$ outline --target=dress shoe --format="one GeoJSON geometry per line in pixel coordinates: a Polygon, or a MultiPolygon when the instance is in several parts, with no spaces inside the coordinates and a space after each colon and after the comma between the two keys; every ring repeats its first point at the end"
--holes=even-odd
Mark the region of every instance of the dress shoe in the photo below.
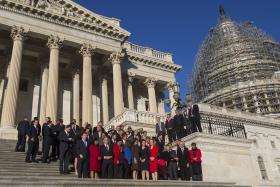
{"type": "Polygon", "coordinates": [[[32,163],[38,163],[40,162],[36,160],[32,160],[32,163]]]}
{"type": "Polygon", "coordinates": [[[26,160],[26,163],[32,163],[32,161],[30,160],[26,160]]]}

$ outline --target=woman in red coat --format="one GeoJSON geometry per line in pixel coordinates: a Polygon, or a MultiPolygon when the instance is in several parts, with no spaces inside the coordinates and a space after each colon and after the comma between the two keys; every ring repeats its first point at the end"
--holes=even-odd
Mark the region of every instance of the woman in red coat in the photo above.
{"type": "Polygon", "coordinates": [[[113,155],[114,173],[114,178],[117,179],[122,179],[123,177],[124,169],[125,159],[124,152],[123,143],[122,139],[118,139],[116,144],[113,145],[113,155]]]}
{"type": "Polygon", "coordinates": [[[90,158],[89,156],[90,166],[90,175],[92,179],[97,179],[98,177],[98,172],[100,172],[100,168],[101,162],[100,164],[101,160],[100,162],[101,158],[101,155],[100,150],[99,143],[98,139],[94,139],[93,144],[92,143],[89,147],[89,154],[90,158]]]}
{"type": "Polygon", "coordinates": [[[151,139],[150,142],[150,148],[149,146],[150,152],[150,172],[152,175],[152,179],[154,180],[158,180],[158,147],[156,145],[156,141],[153,139],[151,139]]]}
{"type": "Polygon", "coordinates": [[[201,161],[202,163],[201,156],[202,158],[201,150],[197,148],[196,143],[192,143],[191,146],[191,150],[189,150],[190,161],[190,165],[192,172],[192,180],[195,181],[202,181],[203,179],[202,174],[202,170],[201,161]]]}

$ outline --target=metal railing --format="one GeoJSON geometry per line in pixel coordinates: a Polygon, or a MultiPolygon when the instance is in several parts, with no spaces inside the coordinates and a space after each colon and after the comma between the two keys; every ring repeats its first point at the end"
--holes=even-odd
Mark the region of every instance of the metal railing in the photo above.
{"type": "Polygon", "coordinates": [[[216,116],[214,116],[207,114],[201,114],[201,124],[203,131],[203,133],[217,135],[227,136],[231,136],[237,138],[242,138],[246,139],[247,137],[245,128],[243,123],[239,121],[232,119],[228,119],[216,116]]]}

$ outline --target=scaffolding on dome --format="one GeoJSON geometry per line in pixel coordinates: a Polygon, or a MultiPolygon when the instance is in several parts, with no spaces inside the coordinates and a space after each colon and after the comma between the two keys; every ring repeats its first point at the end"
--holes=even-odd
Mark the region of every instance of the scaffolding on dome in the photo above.
{"type": "Polygon", "coordinates": [[[280,84],[279,79],[272,78],[275,73],[280,70],[280,44],[271,37],[256,27],[250,22],[246,22],[242,24],[232,21],[225,13],[222,7],[220,7],[220,21],[218,25],[210,30],[208,35],[202,44],[198,52],[191,76],[188,83],[188,89],[193,98],[197,102],[202,102],[235,109],[239,109],[250,112],[266,114],[280,113],[280,84]]]}

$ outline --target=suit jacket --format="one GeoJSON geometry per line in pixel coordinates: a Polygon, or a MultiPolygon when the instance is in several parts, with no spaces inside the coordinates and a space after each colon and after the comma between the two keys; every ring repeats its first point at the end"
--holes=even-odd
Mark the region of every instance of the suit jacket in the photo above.
{"type": "Polygon", "coordinates": [[[36,129],[34,125],[31,125],[28,132],[29,139],[34,142],[38,142],[39,140],[38,136],[39,137],[41,132],[41,128],[40,125],[37,125],[36,129]]]}
{"type": "MultiPolygon", "coordinates": [[[[89,145],[90,145],[86,140],[87,144],[87,147],[85,144],[83,141],[84,140],[78,140],[77,144],[76,145],[76,151],[78,156],[81,155],[83,155],[83,159],[88,159],[89,157],[89,145]]],[[[80,158],[79,156],[78,158],[80,158]]]]}
{"type": "Polygon", "coordinates": [[[200,118],[199,108],[197,104],[195,104],[192,106],[193,107],[189,109],[188,113],[189,117],[198,118],[200,118]]]}
{"type": "Polygon", "coordinates": [[[19,123],[17,127],[17,130],[19,135],[26,135],[28,133],[29,127],[29,121],[26,121],[24,120],[20,122],[19,123]]]}
{"type": "Polygon", "coordinates": [[[184,147],[184,149],[182,152],[181,148],[178,147],[177,151],[178,161],[178,165],[181,166],[186,166],[188,162],[189,164],[190,162],[189,150],[188,149],[184,147]]]}
{"type": "Polygon", "coordinates": [[[63,125],[57,124],[51,127],[53,134],[54,137],[59,137],[60,132],[64,131],[65,126],[63,125]]]}
{"type": "Polygon", "coordinates": [[[156,125],[156,132],[157,134],[164,133],[166,132],[164,123],[162,122],[158,123],[156,125]],[[160,131],[160,129],[161,129],[161,130],[160,131]]]}
{"type": "Polygon", "coordinates": [[[109,145],[109,150],[107,150],[107,149],[104,144],[103,146],[102,144],[101,149],[101,156],[103,160],[104,158],[104,156],[112,156],[113,158],[113,152],[112,145],[109,145]]]}
{"type": "Polygon", "coordinates": [[[70,136],[71,135],[67,135],[67,134],[64,130],[59,133],[59,138],[60,142],[59,147],[61,152],[65,152],[69,149],[69,145],[70,143],[68,139],[70,136]]]}
{"type": "MultiPolygon", "coordinates": [[[[92,131],[93,133],[97,132],[97,127],[94,127],[92,131]]],[[[105,133],[105,130],[102,126],[102,133],[105,133]]]]}
{"type": "Polygon", "coordinates": [[[181,114],[177,115],[175,115],[173,119],[174,121],[174,128],[177,130],[183,129],[185,125],[185,120],[183,115],[181,114]]]}
{"type": "Polygon", "coordinates": [[[172,118],[168,121],[167,119],[165,122],[165,129],[170,130],[170,129],[173,130],[174,126],[174,120],[172,118]]]}
{"type": "Polygon", "coordinates": [[[44,140],[43,138],[44,143],[48,144],[52,144],[53,142],[53,135],[54,137],[53,133],[52,128],[47,125],[47,126],[44,127],[44,132],[43,130],[44,136],[44,140]]]}

